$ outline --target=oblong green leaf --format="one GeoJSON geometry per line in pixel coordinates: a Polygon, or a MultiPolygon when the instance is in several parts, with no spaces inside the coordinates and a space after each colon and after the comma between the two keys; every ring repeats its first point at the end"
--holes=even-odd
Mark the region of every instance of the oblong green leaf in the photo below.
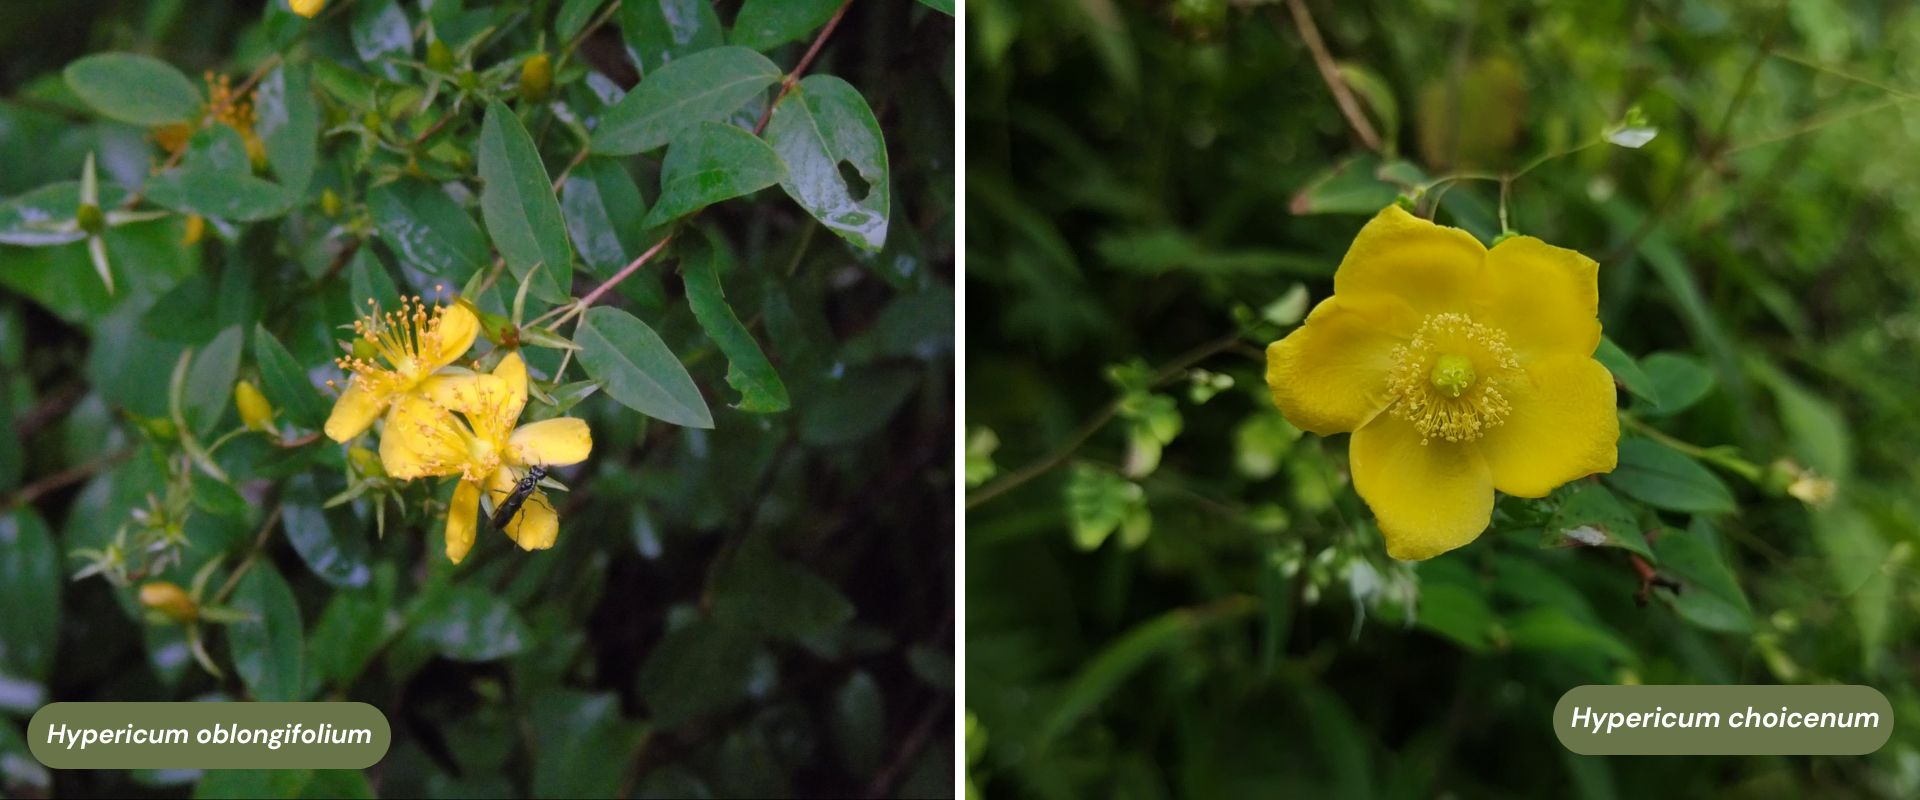
{"type": "Polygon", "coordinates": [[[148,179],[145,188],[147,198],[159,205],[178,211],[237,221],[250,221],[269,218],[285,213],[292,200],[282,187],[253,175],[244,142],[238,133],[225,125],[212,125],[193,136],[181,166],[148,179]]]}
{"type": "Polygon", "coordinates": [[[322,489],[312,475],[298,475],[290,481],[286,492],[282,521],[289,541],[301,558],[316,575],[335,587],[356,588],[367,584],[371,576],[368,545],[360,526],[354,524],[344,509],[328,510],[322,506],[333,492],[322,489]]]}
{"type": "Polygon", "coordinates": [[[236,325],[222,330],[211,342],[195,354],[188,372],[183,402],[183,412],[194,433],[202,437],[210,434],[232,404],[231,400],[245,339],[242,328],[236,325]]]}
{"type": "Polygon", "coordinates": [[[32,508],[19,508],[0,516],[0,608],[7,609],[0,617],[0,679],[43,682],[49,674],[58,640],[61,577],[59,561],[49,529],[32,508]]]}
{"type": "Polygon", "coordinates": [[[484,184],[481,199],[483,218],[495,244],[515,275],[524,282],[537,264],[541,268],[532,288],[535,296],[555,304],[567,300],[571,286],[571,248],[563,216],[552,191],[550,179],[531,136],[511,110],[496,100],[487,106],[479,142],[478,169],[484,184]]]}
{"type": "Polygon", "coordinates": [[[86,57],[72,63],[64,71],[65,82],[87,105],[102,115],[118,121],[149,127],[191,120],[200,114],[202,98],[193,82],[182,72],[163,61],[149,56],[127,53],[104,53],[86,57]]]}
{"type": "Polygon", "coordinates": [[[722,26],[710,0],[623,0],[616,16],[629,54],[644,76],[649,76],[674,59],[722,45],[722,26]]]}
{"type": "Polygon", "coordinates": [[[704,122],[676,140],[664,159],[661,172],[661,193],[658,203],[646,219],[645,225],[651,227],[665,224],[717,202],[751,193],[780,182],[787,174],[778,157],[766,142],[735,126],[717,123],[704,122]]]}
{"type": "Polygon", "coordinates": [[[525,623],[505,597],[476,588],[459,586],[432,597],[418,610],[414,631],[445,657],[460,661],[478,662],[498,659],[520,652],[531,637],[525,623]]]}
{"type": "Polygon", "coordinates": [[[806,78],[777,105],[764,135],[784,163],[788,174],[780,183],[787,194],[835,233],[867,250],[879,250],[885,242],[890,208],[889,167],[882,131],[868,104],[856,88],[835,76],[819,75],[806,78]],[[857,172],[865,186],[855,188],[841,170],[844,164],[857,172]]]}
{"type": "Polygon", "coordinates": [[[744,47],[730,46],[713,48],[672,60],[650,75],[607,111],[591,140],[594,152],[610,155],[629,155],[652,150],[668,143],[689,128],[703,122],[723,120],[781,78],[779,68],[759,53],[744,47]]]}
{"type": "Polygon", "coordinates": [[[226,626],[227,639],[234,667],[256,700],[272,702],[299,701],[303,693],[303,625],[296,601],[289,586],[268,560],[257,560],[239,582],[231,599],[231,605],[251,618],[226,626]]]}
{"type": "Polygon", "coordinates": [[[1594,354],[1594,358],[1603,364],[1612,374],[1616,381],[1637,397],[1656,407],[1662,403],[1658,387],[1635,360],[1604,335],[1594,354]]]}
{"type": "Polygon", "coordinates": [[[1619,462],[1616,470],[1605,477],[1607,483],[1630,496],[1657,507],[1669,510],[1696,513],[1729,513],[1735,509],[1734,499],[1724,483],[1699,463],[1684,454],[1649,439],[1634,437],[1622,439],[1619,444],[1619,462]]]}
{"type": "Polygon", "coordinates": [[[785,386],[759,346],[726,301],[716,267],[720,251],[708,243],[683,243],[682,269],[688,301],[699,324],[729,360],[727,382],[742,395],[736,408],[755,413],[781,412],[791,406],[785,386]]]}
{"type": "Polygon", "coordinates": [[[422,181],[402,180],[371,188],[366,195],[368,210],[381,236],[405,262],[425,272],[462,284],[488,261],[488,248],[486,236],[472,217],[439,187],[422,181]]]}
{"type": "Polygon", "coordinates": [[[308,69],[303,65],[284,65],[267,74],[255,91],[256,128],[277,181],[293,202],[303,196],[316,168],[319,122],[317,101],[311,89],[308,69]]]}
{"type": "Polygon", "coordinates": [[[652,328],[623,310],[597,306],[585,313],[574,341],[581,347],[578,359],[588,374],[605,385],[606,393],[620,403],[649,416],[686,427],[711,428],[713,424],[709,407],[684,367],[652,328]]]}
{"type": "Polygon", "coordinates": [[[734,20],[728,43],[764,51],[785,43],[801,39],[829,20],[843,0],[746,0],[734,20]]]}

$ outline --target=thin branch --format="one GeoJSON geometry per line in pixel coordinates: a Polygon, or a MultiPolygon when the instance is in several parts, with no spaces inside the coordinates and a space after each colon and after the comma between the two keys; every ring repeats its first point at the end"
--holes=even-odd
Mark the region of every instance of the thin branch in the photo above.
{"type": "Polygon", "coordinates": [[[773,110],[798,82],[820,51],[825,42],[837,27],[853,0],[844,0],[822,29],[794,69],[785,76],[779,92],[767,107],[754,127],[753,132],[756,136],[760,135],[769,123],[773,110]]]}
{"type": "MultiPolygon", "coordinates": [[[[981,488],[966,499],[965,508],[969,510],[981,505],[1048,472],[1062,464],[1118,414],[1122,400],[1116,397],[1091,418],[1081,425],[1067,441],[1048,455],[1024,466],[981,488]]],[[[1238,346],[1242,335],[1237,331],[1229,335],[1198,346],[1171,362],[1156,373],[1150,385],[1157,386],[1207,358],[1238,346]]]]}
{"type": "Polygon", "coordinates": [[[25,485],[14,493],[4,504],[4,508],[11,509],[29,505],[44,495],[81,481],[112,468],[133,455],[135,450],[129,447],[75,466],[25,485]]]}
{"type": "Polygon", "coordinates": [[[1337,64],[1328,50],[1303,0],[1286,0],[1294,22],[1311,54],[1319,73],[1333,95],[1340,112],[1365,146],[1376,153],[1382,150],[1381,141],[1341,75],[1337,64]]]}

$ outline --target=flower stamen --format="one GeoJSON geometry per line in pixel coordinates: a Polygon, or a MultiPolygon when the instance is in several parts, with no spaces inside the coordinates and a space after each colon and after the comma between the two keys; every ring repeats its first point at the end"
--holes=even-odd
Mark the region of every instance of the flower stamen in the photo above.
{"type": "Polygon", "coordinates": [[[1423,446],[1435,438],[1457,443],[1476,440],[1505,421],[1512,411],[1504,389],[1521,375],[1519,364],[1503,332],[1458,313],[1427,315],[1414,337],[1392,351],[1393,366],[1389,374],[1390,413],[1413,424],[1421,434],[1423,446]]]}

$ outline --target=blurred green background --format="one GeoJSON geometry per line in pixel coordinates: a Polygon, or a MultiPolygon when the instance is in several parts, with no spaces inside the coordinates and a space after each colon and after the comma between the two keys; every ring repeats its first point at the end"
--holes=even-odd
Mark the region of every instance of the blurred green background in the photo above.
{"type": "MultiPolygon", "coordinates": [[[[77,97],[61,71],[80,57],[114,50],[155,56],[199,85],[203,71],[241,82],[277,54],[314,70],[320,134],[298,144],[319,163],[309,191],[259,222],[209,221],[196,243],[179,213],[106,230],[118,291],[104,292],[83,244],[0,244],[0,797],[950,796],[953,772],[953,108],[955,20],[936,3],[854,1],[807,71],[844,80],[877,118],[892,211],[885,247],[869,253],[833,234],[777,186],[706,210],[697,224],[716,244],[726,301],[785,381],[792,408],[762,415],[738,409],[728,363],[690,310],[677,247],[598,302],[643,317],[687,370],[715,419],[710,430],[667,425],[595,392],[567,412],[591,423],[592,457],[554,474],[566,484],[557,546],[529,554],[483,524],[475,550],[456,568],[443,556],[442,517],[451,483],[427,480],[325,504],[372,470],[317,433],[342,329],[373,293],[445,296],[493,258],[483,236],[475,160],[482,108],[423,70],[438,41],[477,87],[513,105],[539,149],[527,159],[556,177],[584,148],[580,134],[642,76],[631,52],[655,75],[666,41],[681,55],[750,38],[730,28],[750,4],[740,0],[332,1],[312,24],[269,2],[0,2],[0,232],[19,234],[32,204],[8,203],[50,183],[79,181],[87,154],[97,154],[104,197],[140,189],[166,158],[149,129],[107,120],[77,97]],[[48,701],[344,698],[375,704],[391,721],[395,744],[382,763],[362,772],[47,771],[29,757],[22,736],[29,716],[48,701]],[[150,575],[183,585],[216,558],[209,595],[247,563],[233,601],[250,620],[200,627],[219,678],[196,664],[180,625],[142,613],[135,587],[75,576],[120,530],[156,530],[133,515],[162,504],[177,540],[150,575]],[[197,352],[185,402],[210,431],[239,428],[231,400],[235,374],[303,396],[316,411],[305,424],[280,400],[283,448],[243,431],[214,456],[232,485],[189,466],[167,417],[169,371],[187,348],[197,352]],[[432,274],[398,247],[367,189],[397,177],[443,201],[428,231],[481,249],[459,275],[432,274]],[[284,343],[295,380],[262,382],[253,333],[284,343]],[[513,88],[534,52],[553,56],[552,94],[531,99],[513,88]]],[[[653,242],[637,223],[660,196],[661,153],[583,160],[560,197],[576,253],[574,296],[585,296],[653,242]]],[[[837,1],[778,18],[779,37],[755,31],[770,84],[799,63],[837,1]]],[[[517,285],[510,277],[473,300],[503,315],[517,285]]],[[[557,368],[559,349],[527,348],[537,386],[557,368]]],[[[726,111],[749,130],[773,93],[726,111]]]]}
{"type": "Polygon", "coordinates": [[[968,10],[967,691],[969,786],[987,797],[1910,797],[1920,792],[1920,733],[1905,723],[1870,757],[1577,757],[1557,744],[1548,717],[1561,693],[1583,683],[1862,683],[1882,690],[1902,720],[1917,719],[1914,548],[1920,536],[1920,402],[1920,113],[1920,10],[1901,2],[1510,2],[975,0],[968,10]],[[1402,195],[1487,242],[1500,232],[1500,177],[1552,156],[1509,184],[1511,227],[1599,259],[1602,315],[1625,418],[1621,470],[1538,501],[1500,500],[1492,529],[1470,546],[1416,566],[1391,562],[1346,476],[1346,437],[1301,436],[1274,411],[1263,382],[1263,349],[1331,291],[1330,274],[1363,221],[1402,195]],[[1344,119],[1295,18],[1309,19],[1361,121],[1344,119]],[[1566,536],[1602,509],[1631,535],[1586,548],[1566,536]],[[1659,580],[1643,587],[1636,558],[1659,580]]]}

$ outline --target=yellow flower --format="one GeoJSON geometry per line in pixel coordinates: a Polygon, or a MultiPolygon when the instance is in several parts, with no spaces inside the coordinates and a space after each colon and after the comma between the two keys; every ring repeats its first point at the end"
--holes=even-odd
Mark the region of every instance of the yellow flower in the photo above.
{"type": "Polygon", "coordinates": [[[1276,405],[1295,426],[1323,435],[1351,432],[1350,464],[1354,486],[1376,516],[1391,557],[1416,561],[1471,543],[1489,524],[1495,490],[1521,497],[1542,497],[1564,482],[1615,468],[1619,433],[1613,379],[1592,356],[1602,336],[1597,314],[1597,263],[1574,251],[1548,245],[1533,237],[1512,236],[1488,250],[1466,231],[1434,225],[1392,205],[1360,231],[1334,276],[1334,295],[1319,304],[1301,327],[1268,348],[1268,383],[1276,405]]]}
{"type": "Polygon", "coordinates": [[[441,371],[466,353],[479,331],[478,318],[461,304],[429,306],[420,297],[404,298],[400,309],[382,314],[375,312],[354,322],[354,352],[335,361],[352,375],[323,428],[329,438],[343,443],[361,434],[401,397],[416,393],[440,395],[477,377],[461,370],[441,371]]]}
{"type": "Polygon", "coordinates": [[[324,7],[327,0],[289,0],[289,6],[293,13],[305,18],[313,19],[324,7]]]}
{"type": "MultiPolygon", "coordinates": [[[[453,494],[445,529],[447,558],[459,563],[471,548],[477,531],[480,495],[484,489],[495,508],[508,497],[532,466],[553,467],[575,464],[587,459],[592,447],[591,433],[583,420],[564,416],[515,427],[527,400],[527,370],[519,353],[511,352],[490,374],[451,388],[441,397],[412,395],[399,403],[382,439],[382,456],[389,474],[404,479],[455,474],[461,479],[453,494]]],[[[558,515],[543,491],[536,489],[507,526],[506,534],[525,550],[551,548],[557,536],[558,515]]]]}

